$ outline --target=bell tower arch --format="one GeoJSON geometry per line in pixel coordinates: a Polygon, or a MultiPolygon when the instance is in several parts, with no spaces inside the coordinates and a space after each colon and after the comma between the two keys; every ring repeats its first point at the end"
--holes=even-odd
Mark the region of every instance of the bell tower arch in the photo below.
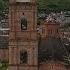
{"type": "Polygon", "coordinates": [[[9,25],[10,29],[9,36],[9,70],[37,70],[38,60],[38,43],[36,30],[36,26],[37,20],[36,21],[37,17],[36,18],[37,13],[36,15],[37,9],[36,4],[36,0],[9,0],[9,25]]]}

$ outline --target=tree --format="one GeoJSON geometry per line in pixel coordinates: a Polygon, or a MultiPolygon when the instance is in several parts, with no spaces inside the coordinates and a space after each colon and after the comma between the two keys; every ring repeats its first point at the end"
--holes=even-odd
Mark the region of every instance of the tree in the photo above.
{"type": "Polygon", "coordinates": [[[8,62],[6,61],[0,61],[0,70],[7,70],[8,68],[8,62]]]}
{"type": "Polygon", "coordinates": [[[70,0],[38,0],[38,7],[39,9],[43,9],[56,10],[54,11],[59,10],[70,10],[70,0]]]}
{"type": "Polygon", "coordinates": [[[0,15],[2,15],[4,10],[6,10],[8,7],[8,0],[0,0],[0,15]]]}
{"type": "Polygon", "coordinates": [[[8,0],[0,0],[0,11],[6,9],[8,0]]]}

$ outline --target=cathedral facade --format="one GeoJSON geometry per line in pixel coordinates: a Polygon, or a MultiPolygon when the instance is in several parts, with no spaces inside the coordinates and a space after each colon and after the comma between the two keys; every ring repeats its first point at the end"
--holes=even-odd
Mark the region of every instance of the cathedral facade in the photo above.
{"type": "MultiPolygon", "coordinates": [[[[59,29],[60,27],[60,23],[55,21],[54,19],[47,21],[46,19],[43,24],[39,25],[38,29],[37,26],[37,1],[35,0],[9,0],[9,29],[10,27],[9,34],[9,45],[7,50],[6,48],[6,53],[2,51],[1,50],[2,54],[3,54],[7,56],[6,59],[8,58],[9,66],[8,65],[8,70],[70,70],[70,65],[68,65],[68,64],[64,62],[64,58],[62,57],[67,56],[67,52],[62,43],[60,37],[60,33],[59,29]]],[[[2,57],[0,58],[6,58],[4,57],[6,56],[2,57]]]]}

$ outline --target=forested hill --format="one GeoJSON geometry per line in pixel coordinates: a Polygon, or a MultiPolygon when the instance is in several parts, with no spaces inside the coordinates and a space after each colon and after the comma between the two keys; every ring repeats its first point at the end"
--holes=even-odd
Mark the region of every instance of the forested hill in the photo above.
{"type": "MultiPolygon", "coordinates": [[[[37,0],[38,4],[38,9],[44,9],[57,10],[70,10],[70,0],[37,0]]],[[[2,10],[6,7],[7,3],[7,1],[10,1],[8,0],[0,0],[0,10],[2,10]]]]}
{"type": "Polygon", "coordinates": [[[70,10],[70,0],[38,0],[38,7],[39,9],[43,9],[56,10],[70,10]]]}
{"type": "Polygon", "coordinates": [[[1,11],[7,8],[8,4],[8,0],[0,0],[0,11],[1,11]]]}

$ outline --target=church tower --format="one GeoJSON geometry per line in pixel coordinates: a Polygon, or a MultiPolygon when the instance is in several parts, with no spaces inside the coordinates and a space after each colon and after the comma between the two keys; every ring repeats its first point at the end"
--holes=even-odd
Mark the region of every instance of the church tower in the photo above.
{"type": "Polygon", "coordinates": [[[10,29],[9,34],[9,70],[37,70],[38,62],[38,43],[36,29],[36,24],[37,20],[35,19],[37,19],[36,14],[37,10],[35,9],[37,9],[36,4],[36,0],[9,0],[9,25],[10,29]]]}

